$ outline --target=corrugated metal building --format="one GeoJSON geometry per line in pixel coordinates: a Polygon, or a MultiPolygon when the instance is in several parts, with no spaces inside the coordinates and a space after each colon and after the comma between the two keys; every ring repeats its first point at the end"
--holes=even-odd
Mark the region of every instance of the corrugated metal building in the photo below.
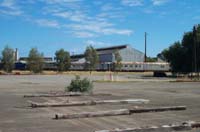
{"type": "MultiPolygon", "coordinates": [[[[96,49],[97,53],[99,56],[99,64],[98,68],[105,70],[111,68],[111,64],[115,62],[115,52],[118,51],[122,59],[122,62],[144,62],[144,53],[140,52],[140,51],[133,48],[129,45],[118,45],[120,46],[115,46],[103,48],[100,48],[96,49]]],[[[83,67],[83,63],[85,63],[85,58],[84,54],[78,54],[80,55],[75,55],[71,56],[72,66],[71,68],[74,69],[81,69],[83,67]]]]}
{"type": "Polygon", "coordinates": [[[119,52],[121,57],[122,57],[122,62],[143,62],[144,60],[144,54],[141,52],[135,49],[128,45],[121,45],[119,46],[115,46],[106,48],[102,48],[96,49],[98,54],[99,54],[99,58],[100,62],[115,62],[115,55],[114,55],[117,50],[119,52]]]}

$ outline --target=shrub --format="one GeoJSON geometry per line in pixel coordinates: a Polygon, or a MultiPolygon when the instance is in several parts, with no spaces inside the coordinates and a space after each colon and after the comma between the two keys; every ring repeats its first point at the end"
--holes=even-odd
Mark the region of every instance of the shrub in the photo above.
{"type": "Polygon", "coordinates": [[[80,76],[76,76],[75,79],[73,79],[68,87],[66,87],[65,91],[72,92],[92,92],[93,87],[93,83],[89,80],[87,78],[81,79],[80,76]]]}

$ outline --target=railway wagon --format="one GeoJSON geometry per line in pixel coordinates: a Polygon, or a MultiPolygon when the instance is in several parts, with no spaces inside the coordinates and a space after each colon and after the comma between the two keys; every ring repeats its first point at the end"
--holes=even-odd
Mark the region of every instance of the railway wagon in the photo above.
{"type": "MultiPolygon", "coordinates": [[[[121,72],[122,71],[133,71],[137,72],[138,70],[138,72],[143,71],[148,71],[157,72],[155,71],[161,72],[165,72],[170,71],[170,67],[169,63],[152,62],[122,62],[121,72]]],[[[114,67],[115,63],[107,63],[103,64],[99,64],[96,68],[96,70],[101,71],[114,71],[114,67]]],[[[69,69],[74,70],[85,70],[85,63],[72,63],[71,68],[69,69]]]]}
{"type": "MultiPolygon", "coordinates": [[[[121,62],[122,66],[120,71],[130,71],[137,72],[144,71],[161,72],[165,72],[170,71],[170,67],[169,63],[157,62],[121,62]]],[[[98,65],[97,64],[96,70],[99,71],[112,71],[116,70],[114,68],[115,63],[102,63],[98,65]]],[[[75,71],[85,71],[85,63],[77,63],[72,62],[71,65],[70,70],[75,71]]],[[[52,70],[57,71],[57,66],[56,62],[49,62],[44,64],[44,70],[52,70]]],[[[25,70],[27,69],[27,65],[26,63],[18,62],[16,63],[15,64],[15,69],[18,70],[25,70]]]]}

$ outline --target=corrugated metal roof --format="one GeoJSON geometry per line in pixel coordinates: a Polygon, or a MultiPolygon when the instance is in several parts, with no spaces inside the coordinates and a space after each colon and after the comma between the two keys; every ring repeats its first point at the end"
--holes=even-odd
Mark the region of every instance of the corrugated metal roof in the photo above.
{"type": "MultiPolygon", "coordinates": [[[[123,49],[128,47],[128,45],[117,45],[119,46],[114,46],[101,48],[97,48],[96,50],[97,52],[100,51],[115,50],[118,50],[123,49]]],[[[71,59],[83,58],[86,56],[83,54],[76,54],[78,55],[73,55],[72,54],[71,59]]]]}
{"type": "Polygon", "coordinates": [[[95,50],[99,51],[110,50],[118,50],[123,49],[128,47],[128,45],[119,45],[117,46],[108,47],[102,48],[98,48],[95,50]]]}

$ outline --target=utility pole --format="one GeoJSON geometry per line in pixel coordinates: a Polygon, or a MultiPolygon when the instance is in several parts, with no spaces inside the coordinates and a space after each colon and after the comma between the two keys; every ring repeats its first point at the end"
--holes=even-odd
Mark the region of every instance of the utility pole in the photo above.
{"type": "Polygon", "coordinates": [[[147,52],[146,54],[147,46],[147,33],[145,31],[145,53],[144,62],[148,61],[147,60],[147,52]]]}

